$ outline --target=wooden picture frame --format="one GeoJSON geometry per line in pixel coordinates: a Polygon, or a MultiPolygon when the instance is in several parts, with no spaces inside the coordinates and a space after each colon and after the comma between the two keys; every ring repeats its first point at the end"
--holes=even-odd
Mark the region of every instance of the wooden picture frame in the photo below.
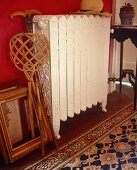
{"type": "MultiPolygon", "coordinates": [[[[12,89],[7,91],[1,92],[0,95],[0,141],[3,141],[1,147],[5,147],[2,150],[3,160],[4,158],[5,163],[12,162],[13,162],[22,157],[33,151],[41,146],[41,140],[38,132],[35,136],[35,138],[29,137],[31,138],[26,139],[26,136],[23,135],[23,141],[22,139],[16,143],[16,141],[13,142],[13,140],[11,136],[8,128],[8,124],[9,124],[7,116],[7,112],[10,112],[4,107],[8,107],[11,103],[11,106],[15,101],[16,105],[16,111],[14,107],[14,114],[17,114],[17,112],[20,112],[20,117],[21,115],[22,117],[22,112],[19,111],[22,111],[23,106],[21,106],[22,108],[20,109],[20,100],[22,105],[22,101],[27,99],[28,94],[28,90],[27,87],[22,87],[20,88],[12,89]]],[[[23,132],[23,128],[21,128],[22,130],[22,134],[24,134],[23,132]]],[[[21,117],[20,118],[20,124],[21,122],[21,117]]],[[[15,130],[16,132],[16,129],[15,130]]]]}

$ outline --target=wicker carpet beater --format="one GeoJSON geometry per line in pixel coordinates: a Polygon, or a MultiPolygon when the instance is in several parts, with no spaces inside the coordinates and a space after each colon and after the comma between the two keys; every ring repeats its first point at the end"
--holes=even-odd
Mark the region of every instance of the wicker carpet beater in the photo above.
{"type": "Polygon", "coordinates": [[[25,75],[28,80],[28,93],[29,113],[30,125],[32,138],[35,138],[34,127],[34,112],[36,117],[40,133],[41,141],[41,145],[42,155],[44,155],[44,145],[45,141],[52,141],[53,138],[49,122],[46,114],[46,101],[45,97],[42,92],[42,83],[40,80],[40,76],[39,69],[49,60],[47,60],[49,56],[49,49],[48,42],[46,37],[41,35],[37,35],[32,33],[19,33],[11,38],[10,43],[10,53],[11,59],[12,61],[19,70],[23,71],[25,75]]]}

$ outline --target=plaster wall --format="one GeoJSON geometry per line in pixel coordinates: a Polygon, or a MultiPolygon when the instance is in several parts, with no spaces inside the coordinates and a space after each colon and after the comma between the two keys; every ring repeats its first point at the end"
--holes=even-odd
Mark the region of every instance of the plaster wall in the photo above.
{"type": "MultiPolygon", "coordinates": [[[[1,24],[0,29],[0,83],[7,82],[8,82],[17,78],[21,79],[21,84],[27,81],[26,80],[26,79],[23,72],[19,71],[10,60],[9,41],[12,36],[20,32],[26,31],[22,17],[15,17],[12,21],[9,16],[12,12],[18,11],[22,11],[30,9],[35,9],[39,10],[44,14],[64,14],[72,12],[74,12],[80,9],[80,1],[82,0],[57,0],[59,1],[54,0],[48,1],[50,0],[41,0],[37,1],[31,0],[13,0],[15,1],[8,0],[4,0],[2,4],[1,2],[0,9],[1,13],[0,16],[0,20],[1,24]]],[[[103,11],[106,11],[111,12],[112,10],[112,0],[103,0],[104,4],[103,11]]]]}

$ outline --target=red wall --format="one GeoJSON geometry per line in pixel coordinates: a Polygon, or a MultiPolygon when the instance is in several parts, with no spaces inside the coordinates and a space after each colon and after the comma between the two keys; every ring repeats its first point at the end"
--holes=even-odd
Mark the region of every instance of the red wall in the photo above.
{"type": "Polygon", "coordinates": [[[113,0],[103,0],[104,6],[103,11],[113,12],[112,11],[112,4],[113,0]]]}
{"type": "MultiPolygon", "coordinates": [[[[3,82],[9,81],[18,78],[20,78],[22,85],[26,80],[26,79],[23,73],[24,72],[19,71],[10,60],[9,49],[9,41],[12,36],[20,32],[25,31],[25,27],[23,22],[23,18],[20,16],[16,17],[12,20],[10,19],[9,14],[16,11],[30,9],[35,9],[39,10],[44,14],[63,14],[76,11],[79,10],[80,6],[80,0],[34,0],[15,0],[13,1],[9,0],[5,0],[0,6],[0,13],[1,11],[0,18],[0,68],[0,83],[3,82]]],[[[111,12],[112,8],[112,0],[103,0],[104,2],[104,11],[108,11],[111,12]]]]}

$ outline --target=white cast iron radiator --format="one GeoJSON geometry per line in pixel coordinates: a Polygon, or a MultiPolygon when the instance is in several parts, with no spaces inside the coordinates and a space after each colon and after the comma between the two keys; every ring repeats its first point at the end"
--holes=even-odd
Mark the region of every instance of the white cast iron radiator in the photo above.
{"type": "Polygon", "coordinates": [[[106,108],[108,89],[108,71],[109,49],[110,25],[110,17],[101,16],[97,15],[60,15],[56,16],[50,15],[40,15],[33,18],[34,24],[34,33],[43,34],[47,35],[49,39],[50,49],[50,61],[43,67],[42,72],[42,78],[45,84],[45,91],[48,102],[49,107],[52,117],[53,128],[56,136],[58,139],[60,137],[59,133],[60,127],[60,120],[66,121],[68,116],[73,117],[74,115],[86,110],[86,108],[90,108],[98,102],[102,103],[102,110],[106,112],[106,108]]]}

